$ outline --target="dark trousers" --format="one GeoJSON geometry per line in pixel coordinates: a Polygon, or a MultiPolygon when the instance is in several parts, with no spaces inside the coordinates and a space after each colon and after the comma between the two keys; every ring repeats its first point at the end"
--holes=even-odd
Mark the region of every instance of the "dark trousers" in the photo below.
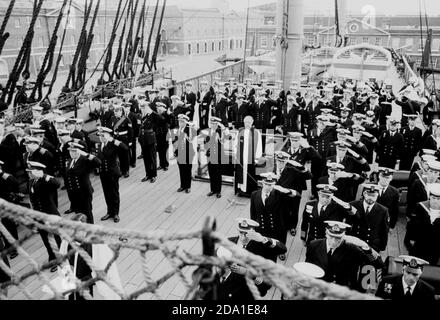
{"type": "Polygon", "coordinates": [[[262,142],[262,153],[265,154],[266,146],[266,139],[267,129],[265,128],[261,129],[257,129],[260,130],[261,134],[262,142]]]}
{"type": "Polygon", "coordinates": [[[384,156],[381,155],[378,162],[379,167],[381,167],[393,169],[395,168],[397,161],[397,159],[393,158],[391,158],[384,156]]]}
{"type": "MultiPolygon", "coordinates": [[[[120,168],[122,172],[123,176],[124,175],[129,173],[130,159],[130,149],[129,152],[122,152],[119,154],[120,164],[120,168]]],[[[120,141],[128,146],[129,146],[129,144],[128,140],[124,139],[120,140],[120,141]]]]}
{"type": "MultiPolygon", "coordinates": [[[[56,256],[50,245],[49,240],[49,234],[47,231],[40,229],[39,228],[39,232],[44,245],[46,248],[48,253],[49,259],[49,261],[56,259],[56,256]]],[[[57,235],[53,235],[53,236],[55,239],[55,241],[58,246],[59,249],[61,242],[61,241],[60,237],[57,235]]]]}
{"type": "Polygon", "coordinates": [[[107,214],[112,217],[119,215],[120,205],[119,182],[119,176],[114,174],[102,173],[100,177],[103,189],[105,199],[107,206],[107,214]]]}
{"type": "Polygon", "coordinates": [[[209,127],[208,123],[209,113],[209,107],[202,107],[200,104],[199,106],[199,110],[200,128],[201,130],[205,129],[209,127]],[[202,111],[205,111],[205,115],[203,117],[202,115],[202,111]]]}
{"type": "Polygon", "coordinates": [[[412,167],[414,160],[415,156],[408,154],[407,156],[403,157],[400,161],[399,170],[401,170],[410,171],[412,167]]]}
{"type": "Polygon", "coordinates": [[[74,212],[83,214],[87,216],[87,223],[92,224],[94,224],[94,220],[92,210],[92,206],[93,194],[94,193],[81,190],[79,191],[71,192],[71,207],[74,212]]]}
{"type": "Polygon", "coordinates": [[[301,197],[293,197],[295,198],[290,198],[287,200],[288,204],[287,210],[283,211],[284,215],[283,219],[286,230],[286,231],[297,228],[298,220],[298,215],[301,199],[301,197]]]}
{"type": "Polygon", "coordinates": [[[135,138],[132,142],[132,146],[129,147],[129,157],[130,164],[133,168],[136,164],[137,156],[137,143],[135,138]]]}
{"type": "Polygon", "coordinates": [[[146,176],[150,178],[154,178],[157,177],[157,155],[156,146],[157,145],[154,144],[150,145],[142,145],[142,149],[144,165],[145,166],[146,176]]]}
{"type": "Polygon", "coordinates": [[[185,189],[189,189],[191,188],[192,174],[192,164],[178,164],[179,169],[180,181],[180,188],[185,189]]]}
{"type": "Polygon", "coordinates": [[[159,163],[160,167],[164,168],[168,168],[169,167],[168,156],[169,143],[168,143],[166,135],[162,136],[158,135],[157,138],[157,152],[159,156],[159,163]]]}
{"type": "MultiPolygon", "coordinates": [[[[11,220],[7,218],[5,218],[1,220],[1,221],[10,234],[14,237],[14,239],[18,240],[18,235],[17,226],[14,221],[11,220]]],[[[5,245],[5,249],[7,249],[11,247],[12,245],[4,238],[5,245]]]]}
{"type": "Polygon", "coordinates": [[[222,165],[220,164],[214,164],[208,163],[208,169],[210,180],[210,184],[211,192],[216,193],[221,193],[222,185],[222,165]]]}

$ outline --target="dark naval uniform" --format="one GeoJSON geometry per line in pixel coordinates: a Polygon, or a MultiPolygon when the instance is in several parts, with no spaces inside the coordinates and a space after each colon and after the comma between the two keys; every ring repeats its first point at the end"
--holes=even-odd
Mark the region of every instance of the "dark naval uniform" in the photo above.
{"type": "MultiPolygon", "coordinates": [[[[29,195],[33,210],[45,213],[50,215],[54,215],[59,216],[58,208],[57,207],[58,189],[60,186],[59,182],[53,177],[45,175],[43,177],[35,180],[31,180],[29,184],[29,195]]],[[[39,232],[43,242],[47,250],[49,257],[49,261],[55,259],[56,257],[49,243],[49,235],[47,231],[40,229],[39,232]]],[[[55,239],[59,247],[61,240],[58,235],[54,235],[55,239]]]]}
{"type": "Polygon", "coordinates": [[[306,262],[314,264],[320,267],[324,270],[325,274],[322,279],[325,281],[334,283],[354,289],[358,286],[358,281],[357,276],[359,267],[363,265],[372,265],[376,268],[380,268],[384,265],[380,257],[380,256],[375,259],[370,250],[366,251],[358,247],[344,241],[339,247],[334,250],[333,254],[329,255],[326,243],[326,239],[313,240],[308,246],[306,254],[306,262]]]}
{"type": "Polygon", "coordinates": [[[215,100],[214,99],[213,106],[213,115],[216,117],[221,119],[221,123],[226,127],[228,127],[228,108],[230,104],[227,99],[222,97],[219,101],[215,100]]]}
{"type": "MultiPolygon", "coordinates": [[[[114,138],[118,140],[126,145],[130,147],[133,139],[133,126],[130,120],[126,116],[122,116],[121,118],[112,117],[111,124],[110,130],[111,128],[114,132],[114,138]]],[[[129,153],[124,153],[119,155],[120,157],[120,164],[121,170],[123,175],[127,175],[129,172],[130,157],[129,153]]]]}
{"type": "Polygon", "coordinates": [[[107,215],[113,218],[119,215],[120,204],[119,185],[119,179],[121,176],[121,172],[118,155],[124,152],[128,152],[128,147],[124,144],[116,140],[105,144],[99,143],[97,146],[97,158],[101,161],[100,170],[100,177],[107,206],[107,215]]]}
{"type": "Polygon", "coordinates": [[[389,130],[382,132],[378,140],[377,155],[377,161],[379,166],[394,169],[396,165],[398,159],[401,159],[401,156],[404,149],[404,139],[402,134],[396,131],[393,136],[390,131],[389,130]]]}
{"type": "MultiPolygon", "coordinates": [[[[156,134],[158,122],[159,118],[163,119],[163,116],[155,112],[154,112],[149,115],[145,115],[142,120],[142,124],[140,128],[139,142],[141,146],[146,175],[149,179],[153,179],[157,177],[157,138],[156,134]]],[[[163,136],[160,137],[163,139],[163,136]]],[[[160,142],[163,143],[163,141],[160,142]]]]}
{"type": "Polygon", "coordinates": [[[212,129],[209,129],[209,132],[207,136],[205,136],[204,142],[206,150],[206,154],[208,161],[208,169],[210,180],[210,191],[213,193],[218,195],[221,194],[222,184],[222,173],[223,165],[227,164],[227,160],[222,139],[224,139],[221,128],[218,128],[214,133],[212,129]]]}
{"type": "Polygon", "coordinates": [[[189,114],[188,115],[190,119],[190,121],[194,121],[193,120],[195,109],[195,105],[197,101],[197,97],[195,93],[193,92],[184,92],[181,98],[181,102],[182,100],[185,104],[186,105],[190,105],[188,106],[189,110],[189,114]]]}
{"type": "Polygon", "coordinates": [[[180,189],[189,191],[191,189],[192,175],[192,166],[194,159],[195,155],[195,151],[192,142],[196,134],[196,130],[188,125],[182,129],[178,128],[173,140],[174,150],[174,154],[177,159],[179,169],[180,179],[180,189]]]}
{"type": "Polygon", "coordinates": [[[404,148],[401,156],[401,160],[399,170],[410,170],[413,163],[415,157],[421,148],[422,138],[422,132],[420,128],[415,127],[411,130],[408,125],[400,131],[403,136],[404,142],[404,148]]]}
{"type": "Polygon", "coordinates": [[[306,203],[303,215],[301,226],[301,239],[309,244],[313,240],[325,238],[326,234],[326,226],[324,222],[328,220],[335,221],[342,221],[346,218],[348,214],[347,210],[332,200],[329,205],[320,208],[320,212],[318,212],[318,206],[319,202],[320,201],[316,200],[306,203]]]}
{"type": "Polygon", "coordinates": [[[411,219],[411,224],[407,229],[406,239],[415,243],[410,245],[409,250],[410,255],[416,256],[427,261],[432,265],[440,266],[440,247],[437,245],[440,241],[440,214],[437,213],[430,208],[429,201],[425,201],[416,205],[415,210],[415,217],[411,219]]]}
{"type": "Polygon", "coordinates": [[[36,162],[40,163],[44,165],[49,169],[52,168],[52,171],[53,170],[55,163],[55,159],[53,154],[45,148],[40,147],[31,154],[27,152],[24,155],[24,163],[28,163],[28,161],[36,162]]]}
{"type": "Polygon", "coordinates": [[[81,155],[75,162],[71,159],[66,174],[67,181],[66,187],[71,196],[71,209],[75,212],[85,214],[88,220],[87,223],[93,224],[94,222],[92,210],[92,203],[94,190],[91,184],[90,177],[90,173],[96,168],[100,166],[101,162],[98,158],[92,156],[92,160],[81,155]]]}
{"type": "Polygon", "coordinates": [[[399,203],[400,195],[399,190],[398,190],[392,186],[388,186],[379,196],[377,199],[377,203],[381,204],[382,205],[386,208],[388,208],[388,212],[390,216],[390,227],[392,230],[396,226],[397,220],[399,217],[399,203]]]}
{"type": "Polygon", "coordinates": [[[215,95],[214,91],[212,87],[207,91],[205,92],[198,92],[197,97],[198,95],[199,109],[200,129],[202,130],[208,128],[209,112],[210,106],[215,97],[215,95]]]}
{"type": "Polygon", "coordinates": [[[375,295],[383,299],[388,299],[400,301],[418,301],[422,302],[433,301],[435,300],[435,291],[433,287],[424,281],[420,279],[417,282],[413,292],[410,297],[405,295],[406,288],[403,287],[403,275],[400,274],[398,275],[385,276],[379,284],[375,295]]]}
{"type": "MultiPolygon", "coordinates": [[[[17,194],[19,191],[19,184],[17,180],[11,175],[7,173],[0,170],[0,199],[6,200],[6,201],[14,203],[15,202],[15,198],[14,194],[17,194]]],[[[17,226],[13,220],[4,217],[1,221],[11,235],[17,240],[18,236],[17,226]]],[[[5,238],[4,240],[5,248],[9,248],[11,245],[5,238]]],[[[0,236],[0,242],[2,237],[4,236],[0,236]]]]}
{"type": "Polygon", "coordinates": [[[335,133],[334,135],[333,129],[329,128],[327,128],[322,131],[321,131],[318,136],[318,133],[316,128],[309,131],[309,135],[308,140],[311,146],[315,148],[321,156],[322,159],[325,159],[327,155],[328,150],[330,146],[330,143],[336,140],[335,133]]]}
{"type": "MultiPolygon", "coordinates": [[[[250,291],[244,276],[233,272],[225,279],[221,279],[218,288],[218,300],[243,301],[253,301],[254,297],[250,291]]],[[[278,255],[286,253],[287,249],[281,242],[274,240],[268,239],[269,241],[265,244],[250,240],[245,249],[254,254],[273,261],[276,261],[278,255]]],[[[261,295],[264,296],[270,288],[270,285],[263,283],[256,285],[261,295]]],[[[228,240],[237,244],[238,240],[238,237],[233,237],[228,240]]]]}
{"type": "Polygon", "coordinates": [[[271,108],[276,102],[272,100],[267,99],[260,103],[258,99],[253,105],[255,115],[254,120],[254,124],[255,128],[261,130],[262,136],[262,152],[265,153],[266,132],[270,125],[271,113],[271,108]]]}
{"type": "Polygon", "coordinates": [[[378,252],[385,250],[388,242],[389,222],[390,218],[389,217],[388,209],[376,202],[372,207],[370,212],[366,213],[364,209],[364,203],[362,199],[351,203],[352,207],[357,211],[355,215],[350,215],[347,219],[347,223],[353,227],[348,232],[348,234],[359,238],[364,241],[375,250],[378,252]]]}
{"type": "Polygon", "coordinates": [[[239,130],[240,129],[244,127],[244,118],[247,116],[254,116],[253,110],[251,106],[249,103],[243,102],[239,107],[237,103],[236,102],[237,110],[237,117],[233,123],[235,129],[239,130]]]}

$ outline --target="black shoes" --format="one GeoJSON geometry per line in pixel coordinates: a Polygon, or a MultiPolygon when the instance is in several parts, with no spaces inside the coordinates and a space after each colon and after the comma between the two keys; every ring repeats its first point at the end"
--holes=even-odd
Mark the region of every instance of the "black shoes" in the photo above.
{"type": "Polygon", "coordinates": [[[115,223],[118,223],[120,220],[119,216],[117,214],[113,219],[115,223]]]}
{"type": "Polygon", "coordinates": [[[176,191],[180,193],[181,192],[185,191],[185,189],[181,188],[180,188],[176,191]]]}
{"type": "Polygon", "coordinates": [[[286,256],[283,254],[281,255],[279,255],[279,259],[282,261],[285,261],[286,260],[286,256]]]}
{"type": "Polygon", "coordinates": [[[107,214],[108,215],[106,215],[100,219],[102,220],[100,221],[105,221],[111,219],[112,217],[111,216],[107,214]]]}
{"type": "Polygon", "coordinates": [[[163,170],[164,171],[168,171],[168,167],[164,167],[163,170]]]}
{"type": "Polygon", "coordinates": [[[127,174],[124,174],[124,178],[129,178],[130,174],[129,176],[129,173],[125,173],[127,174]]]}
{"type": "Polygon", "coordinates": [[[141,155],[136,158],[138,159],[143,159],[143,155],[141,153],[141,155]]]}
{"type": "Polygon", "coordinates": [[[155,177],[151,179],[150,183],[155,183],[157,179],[156,177],[155,177]]]}
{"type": "Polygon", "coordinates": [[[293,237],[296,236],[296,229],[292,229],[291,228],[290,233],[293,237]]]}
{"type": "Polygon", "coordinates": [[[75,212],[71,209],[68,209],[68,210],[63,213],[66,214],[70,214],[75,212]]]}
{"type": "Polygon", "coordinates": [[[136,164],[129,165],[132,167],[130,168],[136,168],[136,164]]]}
{"type": "Polygon", "coordinates": [[[211,192],[208,193],[207,196],[210,197],[214,195],[215,193],[211,191],[211,192]]]}
{"type": "Polygon", "coordinates": [[[217,193],[216,196],[218,199],[222,197],[221,193],[217,193]]]}
{"type": "Polygon", "coordinates": [[[189,194],[191,191],[191,189],[187,189],[186,188],[185,193],[189,194]]]}
{"type": "Polygon", "coordinates": [[[141,182],[143,182],[143,183],[148,181],[149,180],[151,179],[148,177],[146,177],[142,179],[141,182]]]}
{"type": "Polygon", "coordinates": [[[58,270],[58,266],[56,265],[55,265],[51,267],[50,271],[53,273],[57,271],[58,270]]]}

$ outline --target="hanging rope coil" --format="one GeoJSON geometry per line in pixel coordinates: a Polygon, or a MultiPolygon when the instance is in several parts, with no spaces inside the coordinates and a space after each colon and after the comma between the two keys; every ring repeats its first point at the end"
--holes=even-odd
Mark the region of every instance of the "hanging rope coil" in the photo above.
{"type": "Polygon", "coordinates": [[[120,75],[118,72],[118,68],[120,61],[121,63],[122,55],[122,48],[124,36],[128,18],[128,14],[125,19],[121,34],[120,36],[118,49],[117,53],[113,66],[112,76],[111,79],[115,78],[119,80],[120,79],[120,75]]]}
{"type": "Polygon", "coordinates": [[[143,0],[143,3],[140,15],[139,16],[139,20],[136,32],[134,43],[132,47],[131,54],[127,69],[130,73],[131,77],[135,77],[135,71],[133,70],[133,66],[134,62],[138,49],[139,44],[141,40],[141,37],[139,37],[140,30],[145,20],[145,14],[146,0],[143,0]]]}
{"type": "Polygon", "coordinates": [[[161,30],[164,16],[166,5],[166,1],[168,0],[164,0],[162,8],[161,15],[157,31],[157,33],[155,45],[151,61],[151,65],[150,66],[149,71],[152,71],[153,66],[155,71],[156,69],[157,71],[156,61],[161,39],[161,30]]]}

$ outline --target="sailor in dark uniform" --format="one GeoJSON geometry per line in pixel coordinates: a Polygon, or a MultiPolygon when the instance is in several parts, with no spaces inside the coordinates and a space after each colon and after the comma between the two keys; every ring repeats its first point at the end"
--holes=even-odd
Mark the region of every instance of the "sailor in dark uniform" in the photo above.
{"type": "Polygon", "coordinates": [[[76,123],[77,123],[77,119],[73,118],[67,120],[67,130],[69,130],[71,138],[75,140],[79,140],[83,142],[84,142],[85,150],[88,151],[88,147],[86,143],[86,138],[83,132],[78,131],[76,128],[77,128],[76,123]]]}
{"type": "Polygon", "coordinates": [[[207,196],[211,196],[216,195],[217,198],[221,198],[222,180],[222,172],[223,166],[227,164],[227,160],[224,148],[225,141],[229,134],[228,129],[223,126],[220,118],[215,117],[211,117],[210,122],[210,128],[206,134],[202,134],[204,137],[204,142],[208,164],[208,170],[210,182],[210,191],[207,196]]]}
{"type": "Polygon", "coordinates": [[[192,166],[194,161],[195,153],[195,141],[197,134],[196,128],[193,124],[189,122],[189,117],[183,114],[178,117],[179,126],[173,138],[174,154],[177,159],[179,169],[180,181],[180,186],[177,192],[184,192],[188,194],[191,192],[192,172],[192,166]]]}
{"type": "Polygon", "coordinates": [[[426,302],[435,300],[435,291],[433,287],[421,279],[420,279],[423,273],[423,267],[429,264],[427,261],[413,256],[403,255],[398,257],[402,259],[402,274],[391,275],[384,277],[378,286],[376,296],[385,299],[389,299],[399,301],[417,301],[426,302]]]}
{"type": "Polygon", "coordinates": [[[233,127],[237,130],[238,130],[244,127],[244,118],[249,115],[252,116],[253,114],[251,107],[248,101],[244,101],[245,96],[241,94],[237,94],[236,97],[236,101],[234,105],[234,106],[237,110],[236,117],[235,121],[233,121],[233,127]]]}
{"type": "MultiPolygon", "coordinates": [[[[360,175],[364,172],[370,171],[370,167],[365,158],[356,152],[349,148],[352,146],[348,143],[343,141],[337,141],[333,143],[336,147],[336,155],[326,158],[326,163],[338,163],[343,165],[346,172],[355,173],[360,175]]],[[[328,168],[324,168],[325,171],[328,168]]]]}
{"type": "Polygon", "coordinates": [[[363,199],[351,202],[352,210],[352,214],[347,219],[347,223],[351,224],[352,228],[348,234],[355,236],[368,243],[372,248],[378,252],[385,250],[388,242],[389,225],[390,219],[388,210],[389,209],[376,202],[381,189],[378,185],[372,184],[366,184],[360,187],[364,187],[363,194],[363,199]]]}
{"type": "Polygon", "coordinates": [[[156,97],[152,103],[155,107],[157,107],[157,103],[160,102],[165,105],[166,108],[170,108],[171,106],[172,101],[171,100],[167,95],[167,89],[165,86],[161,86],[163,87],[160,87],[159,95],[156,97]]]}
{"type": "Polygon", "coordinates": [[[83,151],[84,150],[84,146],[78,143],[69,143],[69,147],[68,149],[72,160],[68,164],[66,174],[67,182],[66,187],[71,196],[71,209],[76,213],[81,213],[86,215],[88,219],[88,223],[93,224],[94,222],[92,210],[92,203],[94,190],[90,180],[90,174],[93,170],[101,165],[101,162],[98,158],[83,151]]]}
{"type": "Polygon", "coordinates": [[[406,239],[409,253],[422,258],[428,261],[432,265],[440,266],[440,247],[438,244],[440,240],[440,183],[434,183],[429,186],[429,200],[427,201],[418,203],[415,208],[413,217],[411,218],[410,223],[407,227],[406,239]]]}
{"type": "MultiPolygon", "coordinates": [[[[112,129],[114,133],[114,138],[118,140],[126,145],[130,148],[132,147],[133,127],[131,122],[123,113],[123,108],[120,104],[114,107],[114,116],[111,121],[110,129],[112,129]]],[[[120,163],[122,174],[125,178],[129,178],[129,172],[130,156],[129,152],[124,154],[120,154],[120,163]]]]}
{"type": "MultiPolygon", "coordinates": [[[[157,178],[157,137],[156,133],[158,124],[158,119],[163,117],[163,116],[154,111],[148,102],[144,102],[146,103],[141,103],[141,108],[145,110],[145,114],[142,120],[142,123],[140,129],[139,142],[141,146],[146,174],[146,175],[142,180],[142,182],[147,182],[149,179],[151,183],[155,183],[157,178]]],[[[156,104],[158,108],[163,108],[163,104],[161,102],[157,102],[156,104]]]]}
{"type": "Polygon", "coordinates": [[[349,129],[354,123],[349,116],[351,111],[351,109],[347,107],[343,107],[339,110],[341,111],[341,116],[339,120],[339,124],[344,128],[347,129],[349,129]]]}
{"type": "Polygon", "coordinates": [[[225,95],[224,91],[217,89],[215,92],[215,98],[213,101],[212,109],[213,113],[214,116],[221,119],[222,123],[225,127],[228,127],[229,123],[228,114],[228,109],[231,103],[225,95]]]}
{"type": "Polygon", "coordinates": [[[400,195],[399,190],[389,184],[393,178],[394,170],[392,169],[379,167],[377,170],[378,172],[378,185],[380,188],[378,197],[377,202],[387,208],[389,213],[390,219],[390,228],[393,229],[396,225],[398,219],[399,211],[399,203],[400,195]]]}
{"type": "Polygon", "coordinates": [[[316,117],[317,121],[317,127],[309,131],[308,138],[310,145],[314,147],[318,152],[321,156],[322,159],[325,159],[327,155],[327,152],[330,146],[330,143],[336,140],[336,136],[333,131],[334,128],[329,127],[329,118],[325,116],[321,115],[316,117]]]}
{"type": "Polygon", "coordinates": [[[358,287],[358,271],[361,266],[366,265],[371,265],[376,268],[383,268],[383,263],[379,254],[364,241],[358,238],[346,235],[346,231],[350,225],[337,221],[326,221],[326,238],[312,241],[307,247],[306,258],[306,262],[312,263],[322,268],[325,272],[324,281],[334,283],[354,289],[358,287]]]}
{"type": "Polygon", "coordinates": [[[344,165],[338,163],[329,162],[327,165],[327,175],[319,178],[317,181],[318,184],[328,184],[337,188],[334,192],[334,196],[346,202],[354,201],[356,197],[356,193],[359,185],[365,181],[364,177],[356,173],[348,172],[344,171],[345,169],[344,165]]]}
{"type": "Polygon", "coordinates": [[[90,139],[89,134],[88,132],[84,130],[84,120],[82,119],[76,119],[76,126],[75,130],[80,133],[84,136],[84,140],[86,144],[87,149],[86,150],[90,152],[92,149],[92,143],[90,139]]]}
{"type": "Polygon", "coordinates": [[[141,123],[141,118],[140,109],[137,113],[136,106],[131,102],[124,102],[123,105],[125,109],[125,113],[127,117],[130,121],[132,125],[132,129],[133,133],[130,141],[131,145],[129,149],[130,165],[132,168],[136,168],[137,152],[137,140],[139,136],[141,123]]]}
{"type": "Polygon", "coordinates": [[[173,116],[171,110],[166,105],[162,103],[157,103],[157,115],[154,115],[156,124],[154,127],[156,135],[157,145],[157,152],[159,156],[159,167],[156,169],[159,170],[168,171],[169,164],[168,160],[169,138],[169,131],[172,121],[173,116]]]}
{"type": "MultiPolygon", "coordinates": [[[[287,253],[287,248],[280,241],[263,236],[254,230],[260,226],[256,221],[244,218],[237,218],[238,224],[237,228],[239,232],[239,236],[229,238],[230,241],[254,254],[275,262],[278,255],[287,253]]],[[[238,264],[232,264],[229,268],[222,272],[219,283],[218,290],[218,300],[243,301],[251,301],[255,300],[246,282],[245,276],[249,271],[247,268],[238,264]]],[[[257,277],[251,277],[258,289],[261,296],[265,296],[267,292],[270,288],[270,284],[263,282],[263,278],[257,277]]],[[[228,253],[230,259],[233,253],[222,247],[217,248],[217,255],[220,256],[220,251],[228,253]]]]}
{"type": "Polygon", "coordinates": [[[111,129],[104,127],[98,127],[98,135],[101,142],[96,146],[97,152],[97,158],[101,161],[100,170],[100,177],[105,199],[107,206],[107,214],[101,218],[101,222],[112,218],[117,224],[119,221],[120,198],[119,191],[119,180],[121,176],[121,172],[119,164],[119,159],[118,155],[124,152],[128,152],[128,147],[119,141],[114,139],[112,136],[113,132],[111,129]]]}
{"type": "Polygon", "coordinates": [[[401,129],[401,133],[404,139],[404,147],[401,158],[399,169],[402,170],[410,170],[414,161],[415,156],[417,155],[421,148],[422,140],[422,133],[421,129],[416,127],[416,123],[417,115],[403,115],[408,118],[408,126],[401,129]]]}
{"type": "MultiPolygon", "coordinates": [[[[46,166],[38,162],[28,161],[28,171],[30,180],[29,185],[29,195],[31,204],[33,210],[45,213],[51,215],[59,216],[58,208],[57,207],[58,189],[60,186],[59,182],[53,177],[44,173],[46,166]]],[[[48,253],[49,261],[56,259],[56,256],[49,242],[49,234],[46,230],[40,229],[39,230],[40,235],[48,253]]],[[[58,246],[61,244],[61,238],[57,235],[53,235],[58,246]]],[[[50,269],[54,273],[57,269],[57,267],[56,265],[50,269]]]]}
{"type": "Polygon", "coordinates": [[[99,121],[101,126],[110,127],[111,125],[111,120],[114,115],[114,114],[113,110],[109,109],[111,104],[109,99],[103,98],[101,101],[102,104],[100,109],[97,114],[99,118],[99,121]]]}
{"type": "Polygon", "coordinates": [[[182,95],[181,100],[189,110],[190,111],[188,116],[189,116],[190,121],[193,121],[194,113],[195,109],[195,105],[197,101],[197,97],[195,93],[193,91],[193,87],[192,83],[188,82],[185,85],[185,91],[182,95]]]}
{"type": "Polygon", "coordinates": [[[402,134],[398,132],[398,125],[400,122],[399,120],[390,118],[389,121],[389,130],[383,131],[380,136],[378,140],[377,154],[376,161],[380,167],[387,167],[393,169],[395,169],[398,160],[400,160],[404,149],[404,139],[402,134]]]}
{"type": "Polygon", "coordinates": [[[54,155],[45,148],[40,147],[41,140],[38,138],[29,136],[25,138],[24,144],[26,148],[26,152],[24,155],[24,162],[32,161],[44,164],[48,168],[54,168],[55,160],[54,155]]]}
{"type": "Polygon", "coordinates": [[[347,203],[337,198],[334,194],[338,189],[334,186],[326,184],[321,184],[317,186],[318,190],[318,200],[314,200],[306,203],[302,218],[301,229],[301,238],[306,246],[308,244],[313,240],[325,238],[325,233],[326,225],[324,222],[328,220],[337,221],[344,221],[351,212],[351,206],[347,203]]]}
{"type": "Polygon", "coordinates": [[[253,107],[255,115],[254,120],[254,124],[256,129],[260,130],[262,134],[262,150],[263,154],[265,153],[267,129],[268,129],[270,125],[270,121],[272,116],[271,111],[272,106],[275,105],[276,102],[266,97],[266,91],[260,89],[258,93],[258,98],[252,107],[253,107]]]}
{"type": "Polygon", "coordinates": [[[199,92],[197,94],[197,100],[199,104],[199,110],[200,128],[201,130],[205,129],[209,127],[209,116],[210,108],[211,104],[215,97],[215,92],[213,87],[209,85],[207,81],[201,81],[200,84],[201,87],[199,92]]]}

